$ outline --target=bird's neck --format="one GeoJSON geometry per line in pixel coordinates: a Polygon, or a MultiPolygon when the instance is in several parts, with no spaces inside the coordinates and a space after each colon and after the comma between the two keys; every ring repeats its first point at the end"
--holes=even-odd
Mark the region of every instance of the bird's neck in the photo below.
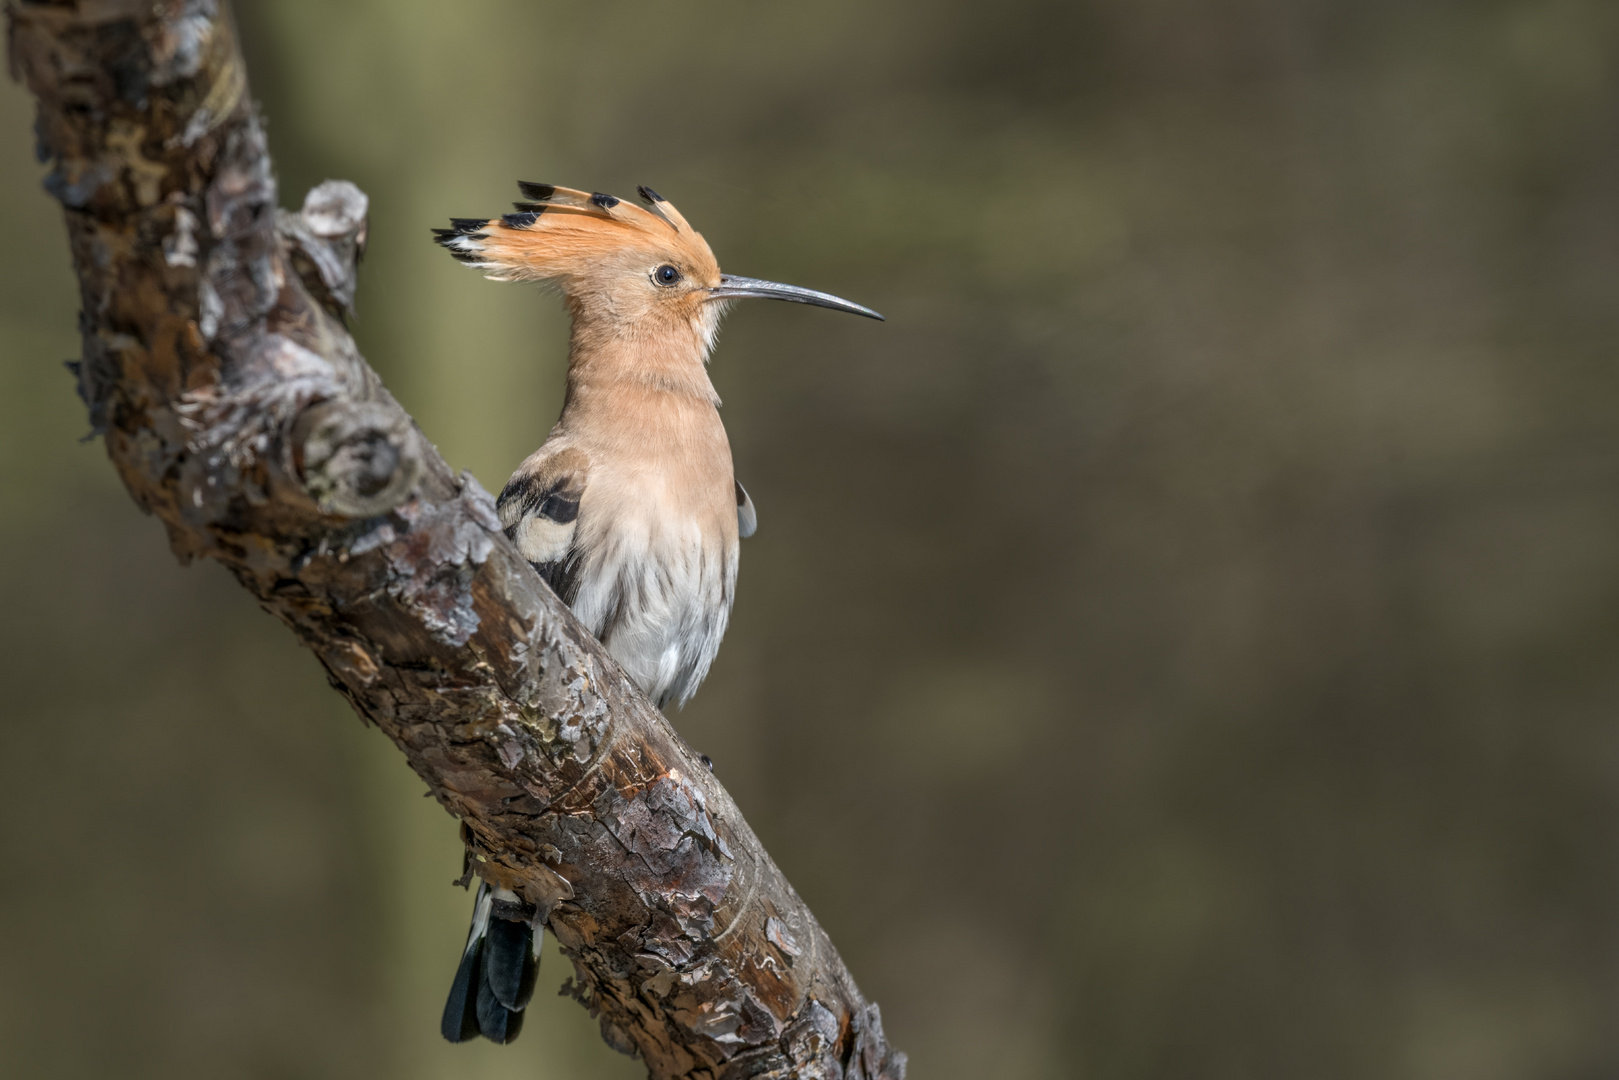
{"type": "Polygon", "coordinates": [[[571,402],[596,390],[635,389],[693,399],[718,407],[719,400],[705,367],[708,343],[695,328],[689,332],[683,328],[652,334],[635,334],[598,327],[576,320],[571,336],[566,396],[571,402]]]}

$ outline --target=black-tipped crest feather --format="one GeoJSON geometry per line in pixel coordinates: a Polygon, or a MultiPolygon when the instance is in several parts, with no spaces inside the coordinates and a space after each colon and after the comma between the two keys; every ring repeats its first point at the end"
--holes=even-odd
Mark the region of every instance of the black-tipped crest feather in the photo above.
{"type": "Polygon", "coordinates": [[[638,194],[650,211],[678,233],[681,225],[664,209],[668,204],[666,199],[649,187],[644,185],[638,185],[637,190],[638,194]]]}

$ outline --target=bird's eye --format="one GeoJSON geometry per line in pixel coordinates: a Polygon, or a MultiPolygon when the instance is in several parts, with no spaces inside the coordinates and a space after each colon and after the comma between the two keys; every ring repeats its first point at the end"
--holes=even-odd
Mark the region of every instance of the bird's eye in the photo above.
{"type": "Polygon", "coordinates": [[[672,265],[666,264],[655,269],[653,276],[655,282],[662,286],[672,286],[681,279],[681,272],[672,265]]]}

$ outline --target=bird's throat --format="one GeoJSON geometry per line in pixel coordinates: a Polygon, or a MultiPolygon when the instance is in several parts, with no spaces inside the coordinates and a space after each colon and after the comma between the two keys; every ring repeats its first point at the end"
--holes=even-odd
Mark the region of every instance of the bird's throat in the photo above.
{"type": "Polygon", "coordinates": [[[595,391],[609,391],[615,388],[636,389],[691,398],[718,407],[720,401],[706,370],[706,343],[694,335],[679,333],[635,337],[621,336],[606,337],[575,332],[571,343],[568,376],[568,396],[570,400],[595,391]]]}

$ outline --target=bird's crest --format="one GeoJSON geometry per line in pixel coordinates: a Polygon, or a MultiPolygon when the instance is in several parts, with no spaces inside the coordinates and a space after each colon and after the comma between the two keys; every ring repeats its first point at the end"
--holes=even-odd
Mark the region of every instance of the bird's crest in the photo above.
{"type": "Polygon", "coordinates": [[[592,193],[546,184],[518,182],[524,200],[514,203],[514,212],[493,219],[454,218],[449,229],[433,229],[437,241],[460,261],[482,271],[493,281],[579,280],[619,255],[635,259],[681,258],[717,275],[717,265],[707,244],[673,205],[646,186],[638,189],[646,208],[603,193],[592,193]]]}

